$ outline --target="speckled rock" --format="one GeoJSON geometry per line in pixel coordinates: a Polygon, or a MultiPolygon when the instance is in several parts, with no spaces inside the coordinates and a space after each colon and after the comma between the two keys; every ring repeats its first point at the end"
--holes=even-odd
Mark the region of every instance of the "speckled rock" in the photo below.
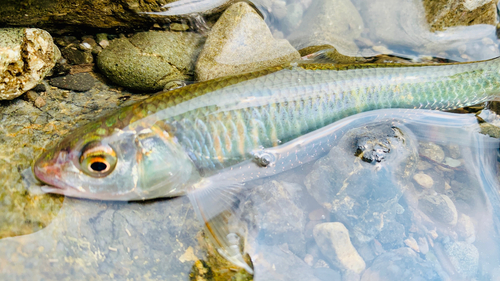
{"type": "Polygon", "coordinates": [[[60,52],[54,44],[51,35],[44,30],[29,28],[6,28],[0,30],[0,100],[9,100],[17,97],[36,86],[53,67],[60,56],[60,52]]]}
{"type": "Polygon", "coordinates": [[[359,274],[365,269],[366,265],[364,261],[351,243],[349,236],[349,232],[343,224],[338,222],[334,222],[330,223],[325,223],[315,226],[314,231],[314,237],[316,242],[324,255],[335,265],[340,269],[344,271],[348,271],[359,274]]]}
{"type": "Polygon", "coordinates": [[[364,28],[363,20],[355,6],[348,0],[319,0],[313,2],[304,15],[301,25],[287,37],[292,44],[297,49],[301,49],[312,46],[331,45],[335,47],[339,52],[345,55],[354,55],[359,50],[353,40],[359,37],[364,28]]]}
{"type": "Polygon", "coordinates": [[[444,249],[449,258],[450,262],[455,268],[455,270],[459,273],[461,277],[469,279],[474,277],[478,271],[479,263],[479,252],[477,248],[472,244],[466,242],[460,241],[452,241],[444,243],[444,249]]]}
{"type": "Polygon", "coordinates": [[[293,48],[287,40],[275,40],[268,27],[262,18],[251,6],[244,2],[240,2],[233,5],[224,12],[212,29],[196,64],[196,74],[199,80],[207,80],[228,75],[242,73],[282,64],[300,58],[298,51],[293,48]]]}
{"type": "Polygon", "coordinates": [[[132,89],[140,91],[155,91],[162,90],[167,83],[174,80],[193,80],[194,63],[203,43],[204,39],[201,35],[194,33],[164,32],[156,31],[136,33],[132,38],[119,38],[111,41],[110,45],[101,52],[98,57],[98,66],[105,75],[116,84],[132,89]]]}
{"type": "Polygon", "coordinates": [[[445,154],[442,148],[434,143],[430,142],[421,142],[420,145],[420,154],[425,157],[435,162],[440,163],[444,160],[445,156],[445,154]]]}
{"type": "Polygon", "coordinates": [[[424,0],[423,3],[426,13],[426,19],[430,26],[430,31],[443,30],[449,27],[463,25],[485,24],[496,25],[496,7],[497,1],[489,0],[424,0]]]}
{"type": "Polygon", "coordinates": [[[428,194],[430,195],[425,195],[419,198],[419,208],[425,213],[438,222],[444,223],[452,226],[456,225],[458,217],[457,211],[455,206],[451,199],[447,196],[442,194],[428,194]]]}

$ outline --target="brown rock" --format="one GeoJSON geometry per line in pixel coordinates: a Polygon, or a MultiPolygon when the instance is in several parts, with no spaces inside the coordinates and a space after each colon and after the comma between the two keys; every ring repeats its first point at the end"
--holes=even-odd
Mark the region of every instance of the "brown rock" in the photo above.
{"type": "Polygon", "coordinates": [[[427,21],[430,25],[431,32],[445,29],[454,26],[465,26],[479,24],[485,24],[496,25],[496,1],[490,0],[424,0],[423,3],[426,13],[426,17],[427,21]]]}

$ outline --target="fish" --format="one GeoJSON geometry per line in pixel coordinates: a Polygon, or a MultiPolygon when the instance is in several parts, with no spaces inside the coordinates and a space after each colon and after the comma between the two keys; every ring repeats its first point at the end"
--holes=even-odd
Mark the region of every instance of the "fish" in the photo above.
{"type": "Polygon", "coordinates": [[[252,273],[252,269],[245,261],[233,233],[226,229],[218,214],[230,208],[245,182],[256,177],[269,176],[317,158],[322,153],[300,150],[306,142],[316,144],[311,134],[319,134],[335,122],[358,113],[379,109],[396,108],[447,110],[473,105],[496,98],[500,92],[500,57],[486,61],[439,64],[400,64],[396,63],[347,65],[308,62],[292,63],[248,73],[219,78],[193,84],[158,94],[138,103],[126,107],[75,130],[54,147],[43,153],[33,164],[32,170],[36,178],[46,184],[43,191],[75,197],[102,200],[144,200],[162,197],[188,196],[212,241],[225,258],[252,273]]]}

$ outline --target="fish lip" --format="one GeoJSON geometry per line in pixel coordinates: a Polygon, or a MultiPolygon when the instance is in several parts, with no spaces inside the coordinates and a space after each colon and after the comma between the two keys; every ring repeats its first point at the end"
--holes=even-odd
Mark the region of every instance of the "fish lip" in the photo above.
{"type": "Polygon", "coordinates": [[[59,165],[54,165],[53,160],[47,161],[43,159],[43,154],[38,160],[34,162],[32,169],[34,175],[36,179],[45,184],[63,191],[72,187],[57,178],[61,175],[61,169],[59,165]],[[47,168],[52,170],[49,178],[49,173],[47,173],[47,168]]]}

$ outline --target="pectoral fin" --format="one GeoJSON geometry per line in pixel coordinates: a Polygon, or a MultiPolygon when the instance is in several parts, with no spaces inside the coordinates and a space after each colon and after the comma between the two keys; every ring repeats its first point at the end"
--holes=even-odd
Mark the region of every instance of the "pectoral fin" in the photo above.
{"type": "Polygon", "coordinates": [[[248,272],[253,274],[253,270],[245,261],[243,257],[245,253],[242,246],[245,234],[239,226],[228,222],[228,218],[238,218],[239,204],[241,200],[241,193],[244,185],[235,181],[228,180],[213,182],[207,178],[195,186],[188,192],[188,196],[200,221],[202,222],[206,235],[217,250],[223,257],[235,265],[243,268],[248,272]]]}

